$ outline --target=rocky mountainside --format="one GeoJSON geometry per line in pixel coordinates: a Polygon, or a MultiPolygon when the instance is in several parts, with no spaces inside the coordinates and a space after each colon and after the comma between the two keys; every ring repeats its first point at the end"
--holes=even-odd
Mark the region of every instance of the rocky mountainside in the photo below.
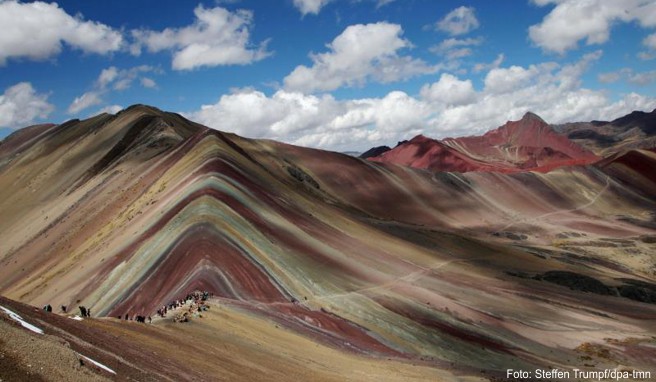
{"type": "MultiPolygon", "coordinates": [[[[295,373],[302,379],[340,380],[366,369],[361,379],[473,379],[503,377],[507,368],[587,367],[614,368],[618,363],[644,371],[652,366],[656,312],[653,299],[656,281],[654,166],[642,165],[654,159],[654,151],[636,150],[587,166],[571,165],[595,156],[558,138],[531,114],[482,138],[438,142],[420,136],[384,154],[407,160],[441,157],[464,171],[488,166],[484,172],[432,172],[265,140],[253,140],[214,130],[152,107],[136,105],[119,113],[20,130],[3,141],[0,150],[0,295],[32,306],[87,306],[93,311],[86,325],[115,337],[137,335],[145,350],[209,373],[205,377],[249,380],[295,373]],[[156,321],[145,331],[117,316],[154,315],[158,309],[196,290],[212,292],[211,313],[194,316],[190,324],[172,322],[170,316],[156,321]],[[189,339],[174,353],[174,338],[189,339]],[[525,172],[547,166],[550,172],[525,172]],[[549,146],[559,155],[543,155],[549,146]],[[502,158],[514,159],[502,166],[502,158]]],[[[89,353],[123,375],[104,377],[126,379],[140,370],[158,380],[156,357],[133,360],[124,351],[109,351],[93,342],[89,353]]],[[[28,315],[54,332],[74,324],[73,320],[50,322],[38,315],[28,315]]]]}
{"type": "Polygon", "coordinates": [[[566,137],[557,133],[545,122],[535,114],[527,113],[521,120],[508,122],[504,125],[481,136],[473,136],[440,140],[434,140],[420,135],[382,154],[368,158],[373,161],[398,164],[435,171],[465,172],[476,171],[512,172],[531,171],[547,172],[558,167],[590,164],[600,159],[591,152],[581,147],[566,137]]]}
{"type": "Polygon", "coordinates": [[[650,149],[656,147],[656,110],[649,113],[636,111],[610,122],[600,121],[570,123],[555,126],[553,127],[573,141],[602,156],[606,156],[627,151],[633,149],[650,149]]]}

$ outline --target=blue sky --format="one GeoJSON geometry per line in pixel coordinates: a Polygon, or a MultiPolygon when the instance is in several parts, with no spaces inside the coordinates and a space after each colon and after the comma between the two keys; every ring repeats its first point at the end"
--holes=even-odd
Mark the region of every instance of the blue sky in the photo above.
{"type": "Polygon", "coordinates": [[[550,123],[615,118],[634,110],[650,111],[656,107],[656,1],[637,0],[524,0],[490,1],[374,0],[243,0],[195,2],[136,0],[130,2],[62,1],[57,3],[0,1],[0,23],[6,27],[0,37],[0,136],[30,124],[89,117],[103,111],[115,112],[134,103],[144,103],[179,113],[211,127],[249,137],[275,139],[295,144],[337,150],[362,150],[423,134],[437,138],[481,133],[533,110],[550,123]]]}

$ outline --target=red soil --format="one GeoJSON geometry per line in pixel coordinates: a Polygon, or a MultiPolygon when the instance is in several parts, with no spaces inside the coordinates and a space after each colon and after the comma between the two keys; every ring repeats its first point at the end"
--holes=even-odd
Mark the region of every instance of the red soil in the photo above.
{"type": "Polygon", "coordinates": [[[441,141],[419,136],[377,157],[369,158],[373,161],[391,163],[436,171],[464,172],[477,171],[514,172],[531,171],[548,172],[558,167],[591,164],[600,158],[563,136],[558,134],[544,121],[532,113],[527,113],[521,120],[508,122],[504,125],[481,136],[473,136],[457,138],[447,138],[441,141]]]}

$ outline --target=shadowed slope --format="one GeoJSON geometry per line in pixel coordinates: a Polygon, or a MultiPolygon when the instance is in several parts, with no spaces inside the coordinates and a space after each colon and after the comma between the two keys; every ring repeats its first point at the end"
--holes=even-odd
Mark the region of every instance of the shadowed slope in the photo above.
{"type": "Polygon", "coordinates": [[[650,149],[656,147],[656,109],[649,113],[639,111],[635,111],[625,116],[616,119],[610,122],[604,121],[582,122],[570,123],[554,126],[558,130],[574,141],[591,151],[603,156],[609,156],[616,153],[620,153],[635,149],[650,149]]]}

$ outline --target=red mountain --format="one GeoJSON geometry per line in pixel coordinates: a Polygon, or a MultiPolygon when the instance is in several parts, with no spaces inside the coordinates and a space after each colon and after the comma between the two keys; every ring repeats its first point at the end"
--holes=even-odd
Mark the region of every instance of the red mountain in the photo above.
{"type": "Polygon", "coordinates": [[[418,135],[412,139],[376,157],[367,158],[372,161],[398,164],[423,169],[428,169],[436,171],[467,172],[474,171],[491,171],[496,170],[496,168],[462,153],[438,140],[431,139],[422,135],[418,135]]]}
{"type": "Polygon", "coordinates": [[[508,122],[504,125],[481,136],[473,136],[457,138],[447,138],[441,141],[427,138],[421,135],[379,156],[369,159],[374,161],[392,163],[437,171],[465,172],[474,171],[492,171],[509,172],[532,171],[546,172],[562,166],[591,164],[600,158],[573,142],[566,137],[558,134],[544,120],[532,113],[526,113],[521,120],[508,122]]]}

